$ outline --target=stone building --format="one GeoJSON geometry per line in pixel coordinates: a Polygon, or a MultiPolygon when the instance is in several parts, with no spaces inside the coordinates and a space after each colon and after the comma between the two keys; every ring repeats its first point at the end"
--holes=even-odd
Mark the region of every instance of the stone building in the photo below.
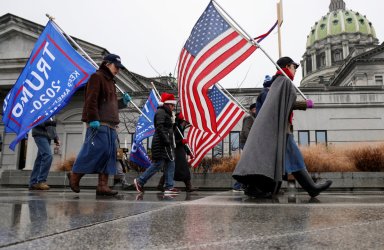
{"type": "MultiPolygon", "coordinates": [[[[331,0],[328,13],[322,17],[310,30],[302,62],[303,77],[300,87],[301,91],[315,103],[315,109],[294,112],[295,139],[302,145],[321,143],[329,144],[352,143],[378,143],[384,141],[383,121],[384,117],[384,44],[379,44],[373,25],[364,15],[356,11],[346,9],[344,0],[331,0]]],[[[44,27],[40,25],[10,14],[0,17],[0,104],[16,80],[28,58],[35,42],[44,27]]],[[[83,91],[79,90],[72,99],[71,103],[60,112],[57,117],[59,121],[58,132],[63,143],[61,154],[55,155],[56,162],[66,159],[79,151],[83,138],[83,125],[80,121],[82,106],[83,91]]],[[[132,95],[137,105],[141,106],[147,97],[150,88],[150,81],[154,82],[159,91],[166,91],[176,93],[176,80],[171,77],[147,78],[124,69],[119,75],[118,84],[132,95]]],[[[4,132],[4,126],[0,121],[0,134],[3,142],[0,161],[0,170],[30,168],[36,154],[33,139],[18,144],[15,152],[9,150],[8,146],[15,136],[4,132]]],[[[219,156],[238,153],[238,139],[241,126],[241,121],[229,135],[206,156],[219,156]]],[[[123,123],[119,130],[121,143],[130,147],[134,124],[138,115],[131,107],[120,113],[123,123]]],[[[260,89],[253,88],[247,89],[228,89],[246,108],[255,101],[260,89]]],[[[98,64],[108,50],[80,39],[73,38],[98,64]]]]}
{"type": "MultiPolygon", "coordinates": [[[[12,14],[7,14],[0,17],[0,104],[2,108],[4,98],[16,81],[29,57],[32,50],[37,39],[45,27],[12,14]]],[[[80,121],[82,111],[84,90],[79,90],[72,98],[70,103],[56,116],[58,123],[57,129],[62,145],[60,154],[54,155],[54,163],[64,160],[78,153],[83,139],[83,125],[80,121]]],[[[141,107],[148,96],[149,91],[152,87],[150,82],[153,82],[159,91],[175,92],[175,79],[171,77],[148,78],[125,69],[117,75],[117,84],[125,91],[131,94],[135,103],[141,107]]],[[[0,153],[0,171],[6,169],[31,169],[36,155],[36,147],[33,140],[24,140],[18,144],[15,151],[10,151],[9,146],[10,142],[15,138],[15,134],[4,134],[4,124],[0,123],[0,135],[2,138],[2,149],[0,153]]],[[[130,145],[138,113],[131,105],[120,113],[122,122],[119,129],[119,136],[123,145],[125,143],[130,145]]],[[[106,49],[96,45],[74,37],[72,37],[97,64],[101,63],[103,57],[110,52],[106,49]]]]}
{"type": "MultiPolygon", "coordinates": [[[[301,87],[308,87],[330,85],[334,79],[338,69],[349,59],[377,47],[378,41],[373,24],[368,20],[366,16],[361,13],[351,10],[346,10],[346,5],[343,0],[332,0],[329,7],[329,12],[318,20],[311,29],[310,33],[307,37],[306,50],[301,61],[303,76],[301,87]]],[[[357,85],[368,85],[368,83],[360,83],[362,76],[356,75],[353,83],[350,83],[346,86],[357,85]]]]}

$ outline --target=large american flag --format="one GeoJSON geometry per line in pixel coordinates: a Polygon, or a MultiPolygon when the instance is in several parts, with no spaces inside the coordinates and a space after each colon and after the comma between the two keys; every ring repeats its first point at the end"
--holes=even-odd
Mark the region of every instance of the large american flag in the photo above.
{"type": "Polygon", "coordinates": [[[195,127],[191,126],[188,132],[187,139],[189,144],[192,148],[194,154],[194,158],[189,161],[192,167],[196,167],[207,153],[222,140],[226,137],[243,116],[246,113],[240,108],[231,100],[218,88],[214,85],[208,92],[209,103],[212,103],[214,111],[214,120],[217,125],[217,133],[212,133],[203,131],[195,127]]]}
{"type": "Polygon", "coordinates": [[[215,111],[208,95],[209,88],[229,73],[254,52],[256,48],[226,21],[211,1],[207,8],[197,22],[192,31],[180,54],[178,68],[178,82],[181,111],[192,126],[202,131],[213,133],[219,133],[219,125],[215,116],[215,111]]]}

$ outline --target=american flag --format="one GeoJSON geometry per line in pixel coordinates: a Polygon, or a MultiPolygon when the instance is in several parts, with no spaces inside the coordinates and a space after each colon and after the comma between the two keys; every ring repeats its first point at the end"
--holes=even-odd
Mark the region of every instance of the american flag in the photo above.
{"type": "Polygon", "coordinates": [[[217,125],[217,133],[212,133],[203,131],[195,127],[190,127],[187,137],[188,143],[192,148],[194,154],[194,158],[189,162],[191,166],[196,167],[207,153],[222,140],[226,137],[243,116],[245,112],[240,108],[232,101],[218,88],[214,85],[208,92],[209,103],[212,103],[214,110],[214,120],[217,125]]]}
{"type": "Polygon", "coordinates": [[[215,111],[208,95],[209,88],[229,73],[254,52],[256,48],[226,21],[211,1],[207,8],[197,22],[192,31],[180,54],[178,68],[178,82],[181,111],[188,122],[197,129],[211,133],[218,133],[220,129],[215,116],[215,111]]]}

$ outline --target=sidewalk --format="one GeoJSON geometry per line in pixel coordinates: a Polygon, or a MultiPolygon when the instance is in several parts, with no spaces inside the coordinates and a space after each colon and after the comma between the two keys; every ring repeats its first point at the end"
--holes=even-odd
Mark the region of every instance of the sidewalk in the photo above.
{"type": "Polygon", "coordinates": [[[174,197],[166,197],[160,192],[150,191],[140,195],[133,191],[121,191],[116,198],[96,198],[94,190],[82,190],[80,194],[73,193],[67,188],[60,188],[47,191],[28,191],[24,188],[1,188],[0,189],[0,247],[7,249],[384,249],[384,240],[382,233],[384,226],[384,191],[350,192],[329,192],[312,199],[304,193],[286,193],[275,198],[262,200],[250,199],[241,193],[200,191],[188,194],[184,192],[174,197]]]}

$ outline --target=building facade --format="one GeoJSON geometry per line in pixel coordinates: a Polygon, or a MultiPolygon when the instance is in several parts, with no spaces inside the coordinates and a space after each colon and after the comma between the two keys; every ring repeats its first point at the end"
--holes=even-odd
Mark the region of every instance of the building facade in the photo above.
{"type": "MultiPolygon", "coordinates": [[[[302,145],[321,143],[329,144],[352,143],[379,143],[384,141],[383,121],[384,117],[384,44],[379,45],[373,26],[366,17],[356,11],[346,10],[344,0],[331,0],[329,12],[311,27],[302,61],[303,78],[300,87],[301,91],[315,103],[315,108],[305,111],[294,111],[295,139],[302,145]]],[[[39,35],[43,31],[43,26],[8,13],[0,18],[0,104],[19,76],[39,35]]],[[[84,132],[84,124],[80,121],[83,104],[83,91],[79,90],[69,103],[56,117],[58,121],[58,133],[62,143],[61,151],[54,156],[54,164],[77,155],[82,144],[84,132]]],[[[152,81],[160,92],[165,91],[177,94],[176,81],[172,76],[149,78],[126,70],[122,70],[118,77],[118,85],[130,93],[138,107],[142,107],[150,91],[152,81]]],[[[4,133],[4,126],[0,121],[0,134],[2,141],[0,156],[0,172],[6,169],[31,169],[36,155],[36,149],[33,139],[20,142],[14,152],[7,147],[16,135],[4,133]]],[[[130,106],[119,113],[122,121],[118,130],[121,146],[130,148],[135,125],[139,114],[130,106]]],[[[209,153],[208,157],[218,157],[239,153],[238,140],[242,122],[240,121],[233,131],[209,153]]],[[[245,108],[255,101],[261,89],[254,88],[228,89],[245,108]]],[[[73,38],[98,64],[108,50],[80,39],[73,38]]],[[[151,137],[144,144],[150,148],[151,137]]]]}

